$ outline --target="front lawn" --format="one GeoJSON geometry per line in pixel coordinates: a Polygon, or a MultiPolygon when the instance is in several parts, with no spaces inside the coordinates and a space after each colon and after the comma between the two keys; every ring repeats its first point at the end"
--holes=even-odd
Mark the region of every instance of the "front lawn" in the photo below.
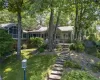
{"type": "MultiPolygon", "coordinates": [[[[23,58],[27,58],[27,62],[28,60],[27,65],[27,73],[26,77],[27,75],[27,80],[44,80],[45,76],[46,76],[47,72],[50,68],[50,67],[55,61],[57,56],[55,55],[48,54],[48,53],[44,55],[39,54],[37,55],[29,55],[29,54],[32,50],[33,49],[29,49],[25,50],[22,50],[22,54],[23,58]]],[[[14,56],[8,58],[3,62],[5,63],[0,64],[0,75],[4,76],[3,77],[3,80],[23,80],[23,69],[21,67],[21,61],[17,60],[16,59],[15,55],[12,55],[14,56]]]]}

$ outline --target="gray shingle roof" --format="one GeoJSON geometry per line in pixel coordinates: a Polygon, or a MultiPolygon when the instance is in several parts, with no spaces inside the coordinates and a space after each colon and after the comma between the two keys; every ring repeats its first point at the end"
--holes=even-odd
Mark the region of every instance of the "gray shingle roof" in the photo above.
{"type": "Polygon", "coordinates": [[[16,25],[15,23],[8,23],[4,24],[0,24],[0,28],[9,28],[13,26],[17,26],[16,25]]]}
{"type": "Polygon", "coordinates": [[[64,26],[63,27],[59,27],[57,28],[61,31],[73,31],[73,27],[75,26],[64,26]]]}

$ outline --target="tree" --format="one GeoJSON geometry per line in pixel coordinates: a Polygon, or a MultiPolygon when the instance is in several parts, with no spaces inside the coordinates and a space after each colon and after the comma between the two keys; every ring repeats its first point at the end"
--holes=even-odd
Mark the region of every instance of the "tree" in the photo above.
{"type": "Polygon", "coordinates": [[[10,0],[8,1],[9,5],[8,10],[12,12],[13,12],[17,13],[18,27],[18,38],[17,51],[17,55],[20,60],[21,54],[20,56],[21,50],[21,28],[22,30],[21,26],[21,22],[22,16],[21,18],[21,13],[23,9],[23,5],[24,3],[23,2],[25,1],[21,0],[10,0]]]}
{"type": "Polygon", "coordinates": [[[13,49],[13,45],[14,41],[11,36],[12,35],[9,35],[5,30],[1,29],[0,29],[0,57],[2,57],[8,53],[12,53],[11,52],[13,49]]]}

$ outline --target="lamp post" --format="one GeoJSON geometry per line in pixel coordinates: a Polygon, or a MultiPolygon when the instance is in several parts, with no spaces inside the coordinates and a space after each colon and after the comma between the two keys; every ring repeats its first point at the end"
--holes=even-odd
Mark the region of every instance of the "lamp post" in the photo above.
{"type": "Polygon", "coordinates": [[[23,59],[22,62],[22,67],[24,70],[24,80],[26,80],[26,69],[27,65],[25,64],[27,64],[27,60],[25,59],[23,59]]]}

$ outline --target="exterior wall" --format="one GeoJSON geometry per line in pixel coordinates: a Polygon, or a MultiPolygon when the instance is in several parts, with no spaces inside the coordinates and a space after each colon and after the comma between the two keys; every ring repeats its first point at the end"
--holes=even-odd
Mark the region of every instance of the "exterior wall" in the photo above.
{"type": "Polygon", "coordinates": [[[63,32],[59,30],[58,32],[57,30],[57,35],[55,36],[59,35],[59,38],[58,39],[56,38],[57,41],[61,43],[67,43],[72,41],[73,37],[73,32],[71,31],[65,31],[63,32]]]}
{"type": "MultiPolygon", "coordinates": [[[[61,43],[70,42],[72,41],[73,37],[72,31],[63,31],[57,30],[56,33],[56,41],[61,43]]],[[[45,41],[48,37],[48,35],[47,31],[41,32],[22,32],[21,30],[21,36],[22,40],[26,40],[31,38],[32,37],[40,37],[45,39],[45,41]]],[[[12,27],[8,27],[6,28],[8,29],[4,28],[9,31],[7,32],[12,35],[13,38],[17,40],[18,36],[18,27],[16,26],[10,26],[12,27]]]]}

